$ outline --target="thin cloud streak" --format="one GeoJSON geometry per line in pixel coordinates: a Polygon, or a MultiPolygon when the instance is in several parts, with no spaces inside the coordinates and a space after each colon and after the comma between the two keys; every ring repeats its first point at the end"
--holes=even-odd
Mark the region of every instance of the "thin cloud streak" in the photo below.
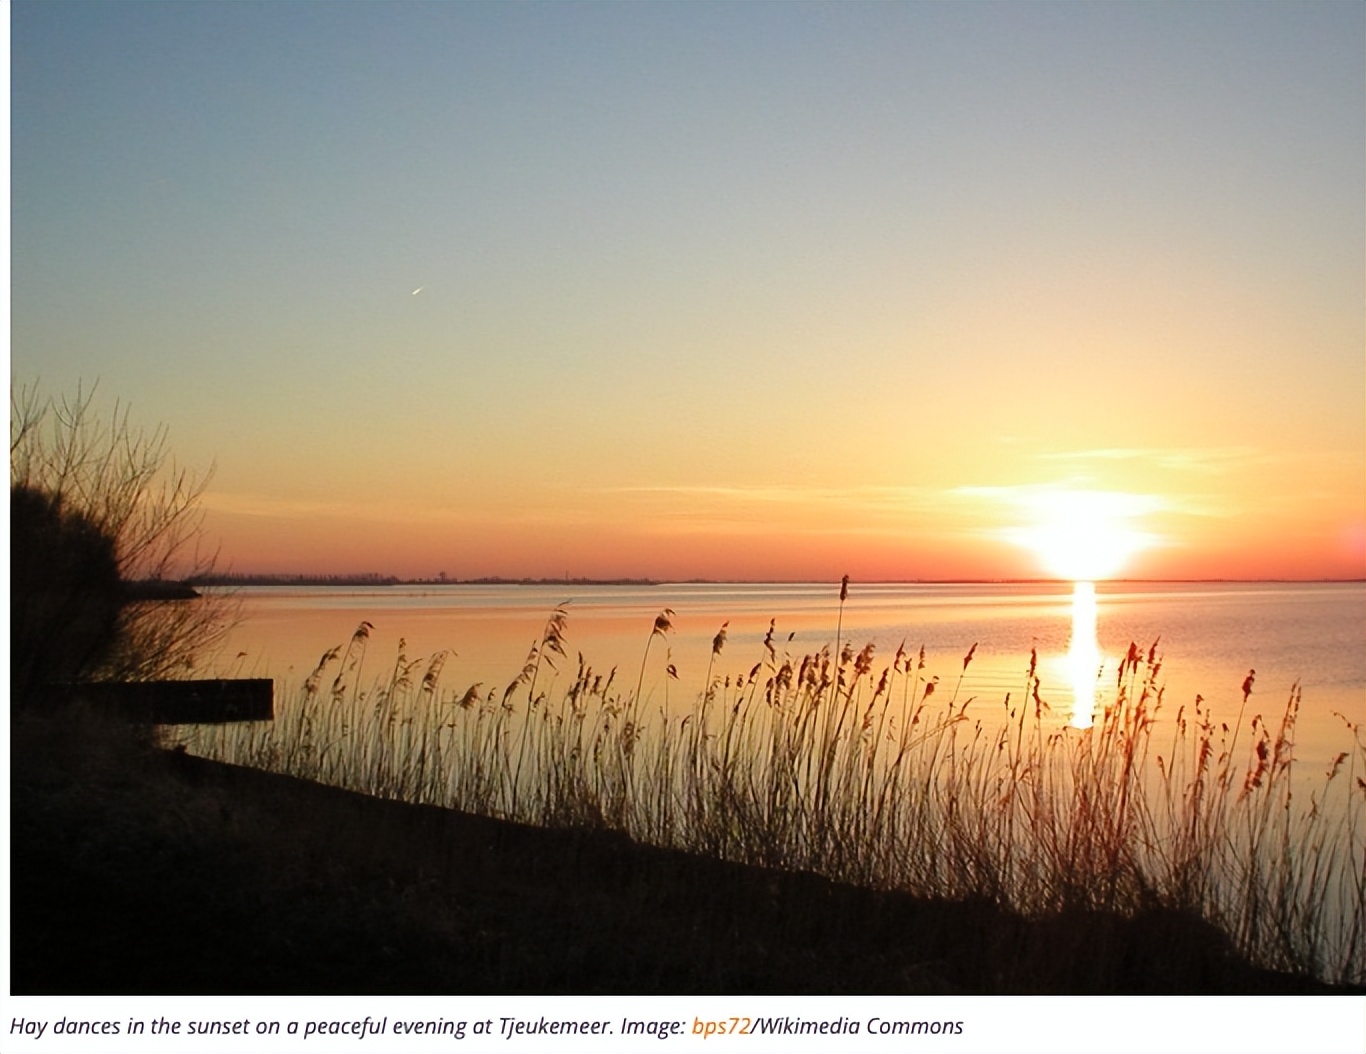
{"type": "Polygon", "coordinates": [[[852,487],[792,486],[778,485],[751,487],[716,485],[648,485],[601,488],[596,493],[624,495],[674,495],[687,498],[713,497],[741,502],[798,504],[837,503],[845,507],[929,509],[947,493],[943,489],[884,485],[871,485],[852,487]]]}
{"type": "Polygon", "coordinates": [[[1309,451],[1271,451],[1251,446],[1166,448],[1124,447],[1049,452],[1032,455],[1035,460],[1053,462],[1135,462],[1173,471],[1212,475],[1249,468],[1302,463],[1324,464],[1350,462],[1351,456],[1337,450],[1309,451]]]}
{"type": "Polygon", "coordinates": [[[408,523],[446,522],[469,518],[465,512],[410,504],[310,501],[275,498],[267,495],[219,492],[210,492],[204,496],[201,504],[206,511],[225,515],[267,519],[291,520],[328,519],[391,523],[397,521],[408,523]]]}
{"type": "Polygon", "coordinates": [[[1216,474],[1227,470],[1279,459],[1255,447],[1243,446],[1225,447],[1159,448],[1128,447],[1051,452],[1035,455],[1037,460],[1070,462],[1077,461],[1130,461],[1147,462],[1159,468],[1207,474],[1216,474]]]}

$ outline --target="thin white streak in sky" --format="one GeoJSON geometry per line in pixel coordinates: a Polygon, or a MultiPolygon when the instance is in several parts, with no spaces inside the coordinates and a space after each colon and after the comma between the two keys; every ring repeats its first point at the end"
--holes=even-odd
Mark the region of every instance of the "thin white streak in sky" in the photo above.
{"type": "Polygon", "coordinates": [[[1107,448],[1088,450],[1055,452],[1036,455],[1039,460],[1054,461],[1146,461],[1163,468],[1202,473],[1217,473],[1229,468],[1271,460],[1275,457],[1253,447],[1238,446],[1218,448],[1107,448]]]}

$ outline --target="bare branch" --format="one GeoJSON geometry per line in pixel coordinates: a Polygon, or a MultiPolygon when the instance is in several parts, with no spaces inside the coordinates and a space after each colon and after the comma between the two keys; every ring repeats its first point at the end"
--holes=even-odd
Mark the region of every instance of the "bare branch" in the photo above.
{"type": "MultiPolygon", "coordinates": [[[[120,575],[124,581],[180,580],[212,572],[216,554],[202,549],[202,499],[213,470],[197,475],[171,458],[166,426],[143,430],[133,423],[128,405],[117,401],[106,416],[96,407],[96,385],[56,399],[41,397],[38,384],[11,384],[11,485],[45,493],[66,509],[78,514],[113,541],[120,575]]],[[[109,663],[109,675],[121,677],[161,677],[190,670],[221,639],[235,616],[235,603],[217,593],[191,602],[140,602],[127,605],[121,615],[120,643],[109,663]]]]}

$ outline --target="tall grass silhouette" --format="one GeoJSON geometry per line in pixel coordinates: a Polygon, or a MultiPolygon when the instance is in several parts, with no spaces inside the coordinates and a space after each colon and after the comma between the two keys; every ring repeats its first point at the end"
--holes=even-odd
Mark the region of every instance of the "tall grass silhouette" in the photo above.
{"type": "MultiPolygon", "coordinates": [[[[938,898],[979,898],[1027,914],[1167,908],[1197,914],[1224,931],[1237,951],[1260,965],[1339,982],[1366,983],[1366,744],[1361,725],[1341,715],[1345,748],[1322,774],[1302,774],[1293,756],[1301,695],[1297,686],[1278,713],[1247,716],[1251,674],[1238,718],[1230,726],[1199,696],[1168,717],[1156,647],[1131,646],[1088,729],[1069,728],[1049,714],[1032,652],[1019,686],[994,705],[958,698],[976,643],[967,650],[952,694],[926,673],[926,653],[902,647],[879,669],[872,643],[857,651],[840,637],[848,580],[841,584],[835,645],[797,656],[775,641],[775,619],[749,672],[720,674],[728,622],[714,636],[706,677],[690,707],[651,702],[646,690],[652,646],[666,645],[674,613],[664,608],[644,638],[640,672],[633,692],[567,651],[569,610],[556,607],[522,668],[503,690],[443,689],[444,652],[419,662],[400,652],[390,674],[363,691],[358,680],[371,627],[361,622],[347,647],[329,650],[272,724],[192,729],[186,744],[197,753],[389,797],[541,825],[606,826],[638,840],[752,864],[818,872],[833,879],[938,898]],[[335,665],[331,692],[321,688],[335,665]]],[[[661,675],[665,688],[677,672],[669,662],[661,675]]]]}

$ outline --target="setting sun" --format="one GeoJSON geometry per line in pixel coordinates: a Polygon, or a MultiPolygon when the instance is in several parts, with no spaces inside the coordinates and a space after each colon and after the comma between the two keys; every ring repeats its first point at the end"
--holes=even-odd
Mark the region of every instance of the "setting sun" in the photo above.
{"type": "Polygon", "coordinates": [[[1112,577],[1122,570],[1133,555],[1157,543],[1157,537],[1138,529],[1133,522],[1155,508],[1155,500],[1145,496],[1113,492],[1074,490],[1049,490],[1029,495],[1024,501],[1034,523],[1008,532],[1009,539],[1035,552],[1049,573],[1075,581],[1093,581],[1112,577]]]}

